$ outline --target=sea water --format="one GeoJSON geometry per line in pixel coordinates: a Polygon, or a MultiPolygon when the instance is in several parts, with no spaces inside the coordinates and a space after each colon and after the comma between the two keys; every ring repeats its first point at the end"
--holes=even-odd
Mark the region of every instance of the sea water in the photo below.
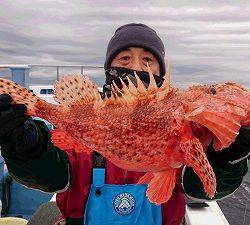
{"type": "Polygon", "coordinates": [[[230,225],[250,225],[250,167],[248,163],[248,168],[249,168],[248,172],[244,179],[242,184],[232,195],[228,197],[223,200],[217,202],[221,208],[230,225]]]}

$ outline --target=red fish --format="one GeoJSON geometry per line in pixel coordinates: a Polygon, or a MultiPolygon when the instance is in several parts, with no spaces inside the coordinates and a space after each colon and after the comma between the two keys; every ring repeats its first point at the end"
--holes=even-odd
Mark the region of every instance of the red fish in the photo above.
{"type": "Polygon", "coordinates": [[[97,86],[93,84],[87,76],[79,75],[68,75],[55,84],[55,99],[59,104],[52,104],[44,101],[17,84],[4,79],[0,79],[0,94],[7,93],[11,95],[15,103],[22,103],[27,105],[27,111],[29,115],[41,117],[55,125],[61,132],[52,132],[52,142],[62,149],[75,148],[76,151],[89,153],[93,150],[97,151],[113,163],[122,168],[132,171],[148,172],[140,179],[139,184],[148,183],[146,195],[151,202],[158,204],[166,202],[170,197],[174,188],[176,171],[180,166],[185,165],[192,167],[200,179],[208,196],[212,198],[216,192],[216,178],[204,152],[213,138],[215,150],[220,150],[230,145],[235,139],[238,134],[241,125],[249,125],[250,95],[249,91],[237,84],[231,83],[194,86],[185,91],[179,90],[171,86],[168,76],[161,87],[157,87],[152,74],[149,68],[150,83],[147,89],[136,75],[136,86],[128,78],[129,86],[127,87],[121,79],[123,89],[118,89],[114,83],[111,98],[101,99],[97,86]]]}

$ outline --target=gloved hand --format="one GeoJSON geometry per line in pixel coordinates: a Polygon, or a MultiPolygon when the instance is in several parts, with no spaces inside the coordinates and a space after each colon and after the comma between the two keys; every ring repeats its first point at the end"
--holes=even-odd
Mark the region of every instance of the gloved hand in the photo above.
{"type": "MultiPolygon", "coordinates": [[[[250,144],[250,126],[242,126],[239,133],[239,136],[244,143],[246,143],[250,144]]],[[[250,152],[250,149],[249,150],[250,152]]]]}
{"type": "Polygon", "coordinates": [[[37,128],[31,117],[26,115],[27,107],[23,104],[11,104],[12,100],[11,96],[7,94],[2,94],[0,97],[0,142],[1,150],[4,156],[12,156],[28,150],[32,148],[38,141],[39,137],[37,128]]]}
{"type": "Polygon", "coordinates": [[[212,146],[212,143],[208,148],[207,152],[209,158],[216,163],[225,163],[234,164],[249,156],[250,152],[250,127],[248,126],[242,126],[240,129],[239,134],[236,138],[236,139],[230,146],[226,148],[221,151],[215,152],[215,151],[212,146]]]}

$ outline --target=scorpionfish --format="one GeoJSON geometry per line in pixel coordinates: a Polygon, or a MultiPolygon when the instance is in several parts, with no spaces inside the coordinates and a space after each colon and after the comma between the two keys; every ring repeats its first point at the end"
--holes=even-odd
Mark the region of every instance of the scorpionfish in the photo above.
{"type": "Polygon", "coordinates": [[[122,88],[118,88],[113,82],[113,91],[110,98],[101,98],[98,89],[86,75],[68,75],[59,80],[55,85],[55,99],[59,104],[51,104],[41,99],[28,90],[9,80],[0,79],[0,94],[6,93],[12,96],[13,103],[26,104],[28,115],[40,117],[52,123],[60,131],[52,133],[52,141],[55,145],[64,150],[74,148],[76,152],[82,152],[91,153],[94,149],[113,163],[122,168],[130,171],[147,172],[139,181],[138,184],[148,184],[146,194],[151,203],[160,204],[168,201],[175,185],[177,169],[184,165],[192,167],[200,179],[208,197],[213,198],[216,192],[216,178],[212,168],[205,154],[205,150],[212,141],[216,151],[226,148],[234,141],[239,132],[241,125],[250,125],[250,94],[248,90],[235,83],[228,83],[209,85],[198,85],[190,87],[186,90],[179,90],[170,84],[169,67],[163,85],[157,87],[149,66],[150,85],[146,87],[135,73],[136,80],[135,84],[127,77],[128,85],[121,80],[122,88]]]}

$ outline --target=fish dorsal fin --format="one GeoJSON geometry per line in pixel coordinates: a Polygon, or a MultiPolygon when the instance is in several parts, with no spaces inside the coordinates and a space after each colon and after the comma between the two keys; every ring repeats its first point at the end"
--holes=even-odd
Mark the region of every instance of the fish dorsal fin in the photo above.
{"type": "Polygon", "coordinates": [[[135,84],[131,81],[129,77],[127,77],[128,85],[128,86],[120,79],[122,86],[120,90],[114,82],[112,84],[112,91],[111,96],[109,99],[105,99],[105,101],[106,105],[110,104],[121,105],[129,105],[127,106],[136,105],[143,105],[152,103],[157,101],[161,101],[164,97],[168,96],[168,94],[173,92],[173,88],[170,85],[170,67],[168,63],[168,69],[165,77],[163,78],[165,79],[161,87],[159,89],[157,86],[155,81],[154,76],[148,64],[147,63],[147,67],[149,75],[150,81],[148,87],[146,88],[143,83],[140,79],[135,72],[135,76],[136,84],[135,84]]]}
{"type": "Polygon", "coordinates": [[[95,104],[102,103],[102,100],[100,95],[98,89],[97,85],[93,84],[90,79],[86,76],[82,75],[76,75],[69,75],[65,76],[57,82],[56,81],[55,88],[55,95],[54,99],[59,103],[64,106],[69,107],[72,105],[79,104],[83,104],[81,105],[93,103],[95,104]]]}
{"type": "Polygon", "coordinates": [[[136,103],[138,99],[136,93],[132,92],[135,90],[137,93],[137,89],[136,88],[128,78],[129,82],[129,86],[128,88],[121,78],[120,80],[122,84],[122,88],[120,90],[114,82],[112,84],[112,88],[111,97],[107,99],[105,97],[105,101],[106,105],[111,105],[109,104],[116,105],[132,105],[136,103]]]}

